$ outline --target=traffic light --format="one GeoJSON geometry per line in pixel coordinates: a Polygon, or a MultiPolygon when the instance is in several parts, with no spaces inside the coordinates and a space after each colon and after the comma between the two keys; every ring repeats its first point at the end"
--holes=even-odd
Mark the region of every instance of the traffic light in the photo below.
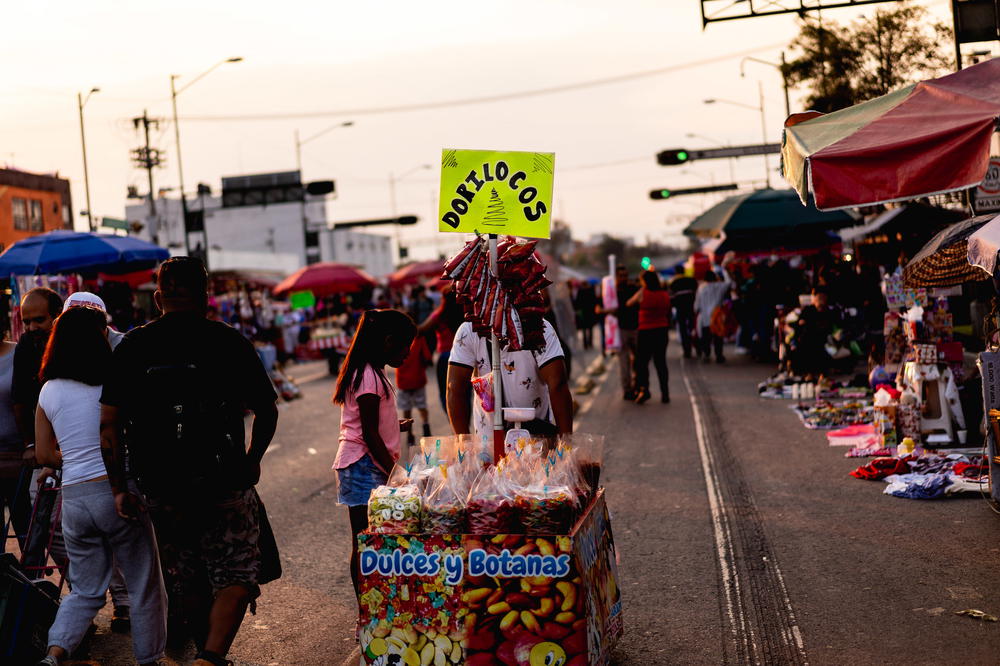
{"type": "Polygon", "coordinates": [[[652,265],[651,258],[647,256],[643,256],[641,260],[640,265],[643,270],[649,270],[652,265]]]}
{"type": "Polygon", "coordinates": [[[649,194],[650,198],[654,200],[664,200],[676,196],[698,194],[703,194],[716,192],[736,190],[739,186],[734,183],[729,184],[717,185],[677,189],[663,189],[651,190],[649,194]]]}
{"type": "Polygon", "coordinates": [[[657,154],[657,163],[664,166],[673,165],[679,165],[687,163],[691,158],[689,151],[685,149],[674,149],[663,151],[657,154]]]}

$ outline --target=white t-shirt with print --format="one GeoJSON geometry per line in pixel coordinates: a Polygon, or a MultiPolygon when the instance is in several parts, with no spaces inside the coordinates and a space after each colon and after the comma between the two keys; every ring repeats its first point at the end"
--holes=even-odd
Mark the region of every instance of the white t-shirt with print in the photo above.
{"type": "MultiPolygon", "coordinates": [[[[544,347],[536,351],[501,352],[503,403],[507,407],[534,408],[536,419],[554,422],[547,387],[539,377],[538,369],[553,361],[564,358],[564,352],[554,329],[549,322],[543,320],[544,347]]],[[[470,323],[466,322],[457,329],[448,363],[473,368],[473,376],[484,376],[492,371],[490,348],[487,339],[476,334],[470,323]]],[[[478,398],[474,398],[473,425],[477,434],[482,435],[491,433],[493,415],[484,411],[478,398]]],[[[494,383],[498,378],[494,374],[494,383]]]]}

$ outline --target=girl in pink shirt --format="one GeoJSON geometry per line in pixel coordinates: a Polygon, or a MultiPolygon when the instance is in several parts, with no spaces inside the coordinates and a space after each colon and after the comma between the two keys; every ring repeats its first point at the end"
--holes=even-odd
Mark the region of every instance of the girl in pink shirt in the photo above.
{"type": "Polygon", "coordinates": [[[338,502],[348,506],[352,533],[351,577],[357,593],[358,587],[358,566],[357,535],[368,527],[367,505],[371,490],[385,484],[389,473],[400,453],[400,433],[409,430],[413,420],[398,420],[394,391],[384,372],[385,366],[398,367],[405,361],[416,333],[416,326],[408,315],[396,310],[368,310],[363,314],[340,372],[332,401],[342,407],[338,452],[333,466],[338,476],[338,502]]]}

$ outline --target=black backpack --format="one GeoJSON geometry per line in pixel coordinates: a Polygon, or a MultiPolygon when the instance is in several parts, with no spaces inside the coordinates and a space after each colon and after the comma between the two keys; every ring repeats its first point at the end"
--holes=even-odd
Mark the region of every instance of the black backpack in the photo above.
{"type": "Polygon", "coordinates": [[[249,488],[248,462],[245,448],[242,406],[229,400],[219,378],[193,362],[181,362],[173,364],[150,365],[145,370],[139,391],[133,404],[137,405],[125,427],[131,470],[143,492],[156,497],[206,497],[249,488]]]}

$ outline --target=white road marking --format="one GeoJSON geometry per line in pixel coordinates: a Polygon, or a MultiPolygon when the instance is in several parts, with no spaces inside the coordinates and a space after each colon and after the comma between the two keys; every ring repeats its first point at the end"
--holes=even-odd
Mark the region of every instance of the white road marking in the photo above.
{"type": "MultiPolygon", "coordinates": [[[[720,567],[726,604],[726,610],[732,629],[733,644],[739,646],[740,637],[737,627],[744,630],[743,647],[752,660],[759,650],[753,630],[745,615],[742,605],[738,602],[741,586],[740,578],[733,559],[734,552],[727,511],[714,467],[714,459],[711,452],[699,403],[686,371],[686,363],[682,358],[681,363],[683,380],[691,403],[695,425],[696,436],[709,503],[717,556],[720,567]]],[[[808,663],[801,634],[779,566],[774,561],[766,561],[767,566],[773,567],[780,587],[782,601],[789,620],[791,635],[783,634],[786,644],[793,641],[804,663],[808,663]]]]}
{"type": "Polygon", "coordinates": [[[354,650],[352,651],[350,655],[341,662],[341,666],[348,666],[352,664],[359,664],[363,666],[364,662],[361,658],[360,646],[355,646],[354,650]]]}

